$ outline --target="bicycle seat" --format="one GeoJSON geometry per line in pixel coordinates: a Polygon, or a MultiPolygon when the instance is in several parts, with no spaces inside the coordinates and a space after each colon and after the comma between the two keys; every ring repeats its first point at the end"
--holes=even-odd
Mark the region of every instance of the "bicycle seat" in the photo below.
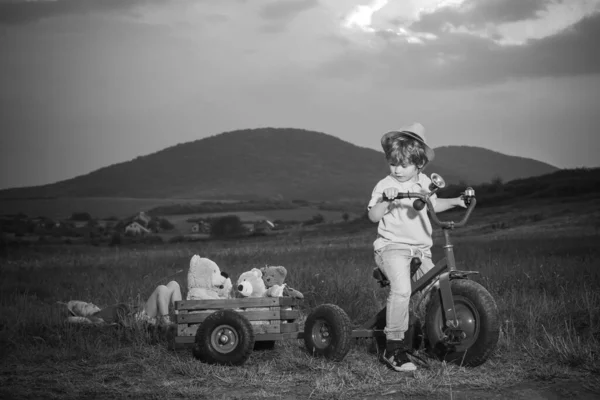
{"type": "Polygon", "coordinates": [[[374,267],[373,272],[373,276],[377,281],[382,288],[389,285],[390,283],[386,276],[383,272],[379,267],[374,267]]]}
{"type": "MultiPolygon", "coordinates": [[[[385,274],[379,267],[374,267],[372,275],[377,281],[382,288],[389,285],[390,283],[385,274]]],[[[411,260],[410,267],[410,277],[412,278],[414,274],[418,271],[422,263],[421,258],[415,257],[411,260]]]]}

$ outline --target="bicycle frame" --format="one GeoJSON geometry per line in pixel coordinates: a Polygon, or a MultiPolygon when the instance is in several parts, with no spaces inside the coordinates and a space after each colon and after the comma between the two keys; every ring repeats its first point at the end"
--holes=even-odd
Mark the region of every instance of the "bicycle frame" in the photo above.
{"type": "Polygon", "coordinates": [[[461,271],[457,270],[454,256],[453,245],[450,239],[449,231],[453,228],[447,227],[443,229],[445,239],[444,252],[444,257],[436,262],[433,268],[426,273],[426,274],[416,281],[411,281],[411,296],[418,292],[422,291],[424,295],[438,283],[441,296],[441,301],[446,319],[447,326],[454,328],[458,326],[450,284],[450,280],[459,278],[459,280],[471,274],[478,274],[478,271],[461,271]]]}

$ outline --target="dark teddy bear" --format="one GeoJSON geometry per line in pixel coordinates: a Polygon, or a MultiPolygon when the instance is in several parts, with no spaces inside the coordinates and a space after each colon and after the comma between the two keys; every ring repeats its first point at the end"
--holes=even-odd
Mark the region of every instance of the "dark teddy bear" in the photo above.
{"type": "Polygon", "coordinates": [[[285,267],[281,266],[266,266],[260,269],[262,273],[262,278],[267,289],[267,295],[274,297],[282,297],[282,296],[300,299],[304,298],[303,294],[297,290],[294,289],[287,286],[284,282],[287,275],[287,271],[285,267]]]}

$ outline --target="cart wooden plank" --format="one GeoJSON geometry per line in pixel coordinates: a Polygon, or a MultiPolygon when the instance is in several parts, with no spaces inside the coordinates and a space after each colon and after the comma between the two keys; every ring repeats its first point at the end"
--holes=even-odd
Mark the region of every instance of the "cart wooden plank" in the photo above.
{"type": "Polygon", "coordinates": [[[293,310],[289,310],[281,309],[280,312],[280,316],[281,320],[295,320],[299,318],[300,314],[299,310],[295,309],[293,310]]]}
{"type": "MultiPolygon", "coordinates": [[[[281,318],[279,310],[256,310],[248,311],[236,310],[250,321],[277,320],[281,318]]],[[[210,310],[208,311],[197,311],[189,313],[183,314],[177,316],[177,323],[181,324],[184,323],[198,323],[202,322],[210,315],[216,311],[214,310],[210,310]]]]}
{"type": "MultiPolygon", "coordinates": [[[[187,325],[183,324],[178,324],[177,327],[177,335],[180,336],[186,336],[185,330],[187,329],[187,325]]],[[[179,318],[180,315],[183,315],[188,313],[187,310],[182,310],[176,315],[176,319],[179,318]]]]}
{"type": "Polygon", "coordinates": [[[259,298],[245,298],[223,299],[191,300],[184,300],[175,302],[175,308],[178,310],[195,310],[216,309],[237,308],[260,307],[285,306],[291,306],[298,305],[298,301],[294,298],[280,297],[263,297],[259,298]]]}
{"type": "Polygon", "coordinates": [[[283,333],[288,333],[298,331],[299,328],[297,323],[293,322],[295,323],[282,323],[280,326],[280,331],[283,333]]]}

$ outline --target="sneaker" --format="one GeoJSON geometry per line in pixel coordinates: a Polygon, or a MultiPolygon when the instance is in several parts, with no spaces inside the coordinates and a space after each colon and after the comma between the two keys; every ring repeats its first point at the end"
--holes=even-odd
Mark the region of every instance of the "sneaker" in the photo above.
{"type": "Polygon", "coordinates": [[[386,349],[382,356],[382,361],[388,365],[388,366],[396,371],[401,372],[411,372],[417,369],[416,365],[412,363],[407,354],[405,350],[399,348],[394,350],[389,351],[386,349]]]}

